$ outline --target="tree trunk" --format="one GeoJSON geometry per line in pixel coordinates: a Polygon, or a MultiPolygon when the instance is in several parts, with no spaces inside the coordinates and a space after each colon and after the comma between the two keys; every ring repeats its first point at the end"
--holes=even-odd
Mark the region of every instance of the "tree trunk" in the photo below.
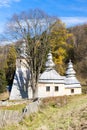
{"type": "Polygon", "coordinates": [[[32,89],[33,93],[33,99],[37,98],[37,83],[35,85],[34,83],[32,89]]]}
{"type": "Polygon", "coordinates": [[[36,97],[36,92],[37,91],[33,90],[33,99],[37,98],[36,97]]]}

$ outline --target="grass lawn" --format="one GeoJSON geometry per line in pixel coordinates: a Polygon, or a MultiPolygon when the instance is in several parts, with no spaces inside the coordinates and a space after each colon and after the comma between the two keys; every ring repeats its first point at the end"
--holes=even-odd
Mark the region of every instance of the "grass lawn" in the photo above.
{"type": "Polygon", "coordinates": [[[87,130],[87,95],[79,95],[75,96],[71,96],[67,97],[67,104],[63,106],[58,107],[55,103],[53,105],[53,101],[51,104],[51,100],[49,103],[45,104],[43,104],[39,112],[37,113],[32,114],[31,116],[27,117],[24,118],[23,121],[18,124],[11,125],[1,129],[0,130],[17,130],[15,129],[20,130],[87,130]]]}

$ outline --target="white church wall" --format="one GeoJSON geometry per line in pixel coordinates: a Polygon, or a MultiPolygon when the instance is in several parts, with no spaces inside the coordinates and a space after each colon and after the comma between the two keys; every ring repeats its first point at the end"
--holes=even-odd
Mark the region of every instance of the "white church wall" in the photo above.
{"type": "Polygon", "coordinates": [[[65,91],[66,95],[72,95],[81,94],[82,92],[81,93],[81,88],[65,88],[65,91]]]}
{"type": "Polygon", "coordinates": [[[32,99],[33,98],[33,94],[32,89],[30,86],[28,89],[28,99],[32,99]]]}
{"type": "Polygon", "coordinates": [[[12,87],[9,99],[12,100],[17,100],[18,98],[18,100],[22,99],[21,92],[20,94],[19,86],[17,81],[17,77],[19,74],[18,70],[16,68],[16,74],[15,74],[12,87]]]}
{"type": "Polygon", "coordinates": [[[26,98],[28,97],[28,91],[26,86],[28,85],[27,82],[27,80],[26,80],[28,76],[28,72],[29,73],[27,69],[24,67],[20,68],[16,68],[16,72],[14,78],[12,87],[9,99],[12,100],[16,100],[26,98]]]}
{"type": "Polygon", "coordinates": [[[64,84],[40,84],[39,82],[38,87],[38,97],[43,98],[48,97],[61,96],[65,95],[65,93],[64,89],[65,91],[64,84]],[[46,87],[50,87],[50,91],[46,91],[46,87]],[[58,85],[58,91],[55,91],[55,87],[57,87],[58,85]]]}
{"type": "Polygon", "coordinates": [[[16,68],[26,68],[27,64],[26,60],[23,58],[19,58],[17,59],[16,60],[16,68]]]}

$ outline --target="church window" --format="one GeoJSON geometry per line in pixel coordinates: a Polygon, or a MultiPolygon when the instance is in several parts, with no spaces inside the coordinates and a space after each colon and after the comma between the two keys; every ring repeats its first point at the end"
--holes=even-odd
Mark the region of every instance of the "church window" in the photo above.
{"type": "Polygon", "coordinates": [[[50,91],[50,86],[46,86],[46,91],[50,91]]]}
{"type": "Polygon", "coordinates": [[[74,89],[71,89],[71,93],[74,93],[74,89]]]}
{"type": "Polygon", "coordinates": [[[57,86],[55,86],[55,91],[59,91],[59,87],[57,86]]]}

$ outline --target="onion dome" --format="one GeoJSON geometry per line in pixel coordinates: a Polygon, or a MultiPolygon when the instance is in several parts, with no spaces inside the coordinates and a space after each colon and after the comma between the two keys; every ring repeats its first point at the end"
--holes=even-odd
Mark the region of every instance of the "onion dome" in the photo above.
{"type": "Polygon", "coordinates": [[[67,68],[66,75],[67,77],[71,77],[75,76],[76,73],[74,69],[73,70],[73,66],[71,60],[69,60],[68,67],[67,68]]]}
{"type": "Polygon", "coordinates": [[[81,87],[80,83],[77,79],[75,75],[76,73],[74,69],[73,70],[73,65],[70,59],[68,65],[66,72],[65,84],[69,87],[81,87]]]}
{"type": "Polygon", "coordinates": [[[53,54],[49,53],[47,59],[47,61],[45,65],[47,69],[50,69],[54,67],[55,65],[52,59],[52,55],[53,54]]]}
{"type": "Polygon", "coordinates": [[[39,82],[39,83],[43,82],[41,83],[64,83],[64,77],[59,75],[56,71],[55,69],[54,71],[54,67],[55,65],[52,59],[52,56],[51,52],[50,52],[47,57],[47,61],[45,65],[46,66],[46,70],[40,75],[39,82]]]}

